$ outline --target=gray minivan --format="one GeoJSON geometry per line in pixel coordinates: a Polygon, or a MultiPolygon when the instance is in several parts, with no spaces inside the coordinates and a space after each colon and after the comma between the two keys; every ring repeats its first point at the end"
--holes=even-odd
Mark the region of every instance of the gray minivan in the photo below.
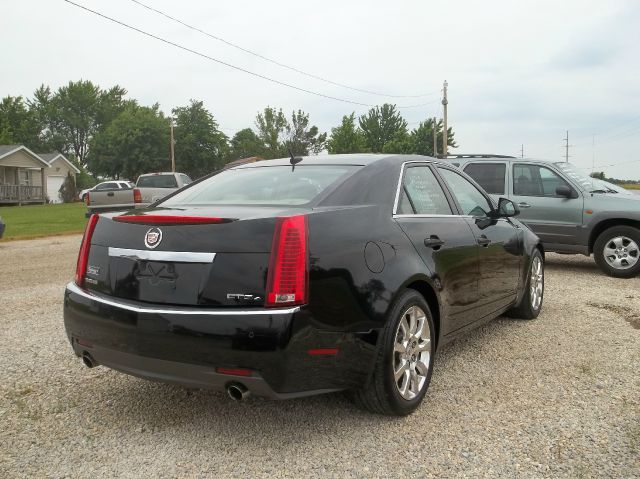
{"type": "Polygon", "coordinates": [[[447,158],[471,177],[495,198],[506,197],[513,201],[520,209],[519,219],[532,229],[541,239],[546,250],[560,253],[589,255],[593,253],[595,261],[604,272],[615,277],[629,278],[640,274],[640,196],[623,195],[603,186],[570,163],[490,155],[457,155],[447,158]]]}

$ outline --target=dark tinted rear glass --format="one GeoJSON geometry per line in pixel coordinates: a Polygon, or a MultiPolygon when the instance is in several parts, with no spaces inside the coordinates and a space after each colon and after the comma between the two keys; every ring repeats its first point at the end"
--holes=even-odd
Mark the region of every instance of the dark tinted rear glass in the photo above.
{"type": "Polygon", "coordinates": [[[141,176],[138,180],[137,187],[156,188],[177,188],[177,183],[176,178],[172,175],[152,175],[150,176],[141,176]]]}
{"type": "Polygon", "coordinates": [[[464,172],[470,176],[489,193],[499,195],[504,194],[505,190],[505,181],[506,165],[502,163],[483,163],[471,163],[464,168],[464,172]]]}
{"type": "Polygon", "coordinates": [[[226,204],[245,205],[299,205],[309,203],[333,184],[344,179],[360,167],[351,165],[298,165],[293,172],[291,166],[279,166],[244,168],[226,170],[191,187],[164,201],[163,206],[226,204]]]}

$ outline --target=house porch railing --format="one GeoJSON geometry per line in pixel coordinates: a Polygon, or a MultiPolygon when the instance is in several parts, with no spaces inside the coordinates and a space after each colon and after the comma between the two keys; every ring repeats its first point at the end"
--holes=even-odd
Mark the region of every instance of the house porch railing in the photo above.
{"type": "Polygon", "coordinates": [[[9,185],[0,185],[0,201],[8,202],[37,201],[43,200],[43,190],[42,186],[9,185]]]}

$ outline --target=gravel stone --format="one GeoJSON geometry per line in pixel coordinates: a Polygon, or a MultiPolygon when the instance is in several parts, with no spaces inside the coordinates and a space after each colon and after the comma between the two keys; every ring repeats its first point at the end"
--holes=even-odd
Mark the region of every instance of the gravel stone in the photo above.
{"type": "Polygon", "coordinates": [[[224,394],[184,389],[134,378],[104,368],[86,369],[72,353],[62,324],[62,296],[65,283],[72,279],[80,236],[0,243],[0,477],[202,478],[209,477],[344,477],[365,478],[403,476],[428,477],[640,477],[640,330],[635,328],[640,312],[640,278],[621,280],[602,275],[591,258],[548,254],[545,300],[542,313],[534,322],[499,318],[442,349],[436,359],[432,383],[423,405],[411,416],[403,418],[382,417],[359,411],[341,394],[278,402],[253,398],[241,403],[232,402],[224,394]]]}

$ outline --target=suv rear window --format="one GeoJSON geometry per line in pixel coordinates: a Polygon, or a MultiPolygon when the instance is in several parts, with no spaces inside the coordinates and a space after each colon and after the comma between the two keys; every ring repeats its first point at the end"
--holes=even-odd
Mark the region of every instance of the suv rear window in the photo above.
{"type": "Polygon", "coordinates": [[[154,188],[176,188],[178,187],[176,179],[174,175],[151,175],[149,176],[143,176],[139,177],[136,187],[154,188]]]}
{"type": "Polygon", "coordinates": [[[489,194],[502,195],[505,191],[505,183],[506,165],[503,163],[472,163],[465,166],[463,171],[471,177],[489,194]]]}
{"type": "Polygon", "coordinates": [[[161,203],[165,206],[226,204],[243,205],[299,205],[309,203],[336,182],[344,179],[360,167],[352,165],[319,165],[307,166],[297,165],[293,171],[291,166],[275,166],[229,169],[198,183],[161,203]]]}

